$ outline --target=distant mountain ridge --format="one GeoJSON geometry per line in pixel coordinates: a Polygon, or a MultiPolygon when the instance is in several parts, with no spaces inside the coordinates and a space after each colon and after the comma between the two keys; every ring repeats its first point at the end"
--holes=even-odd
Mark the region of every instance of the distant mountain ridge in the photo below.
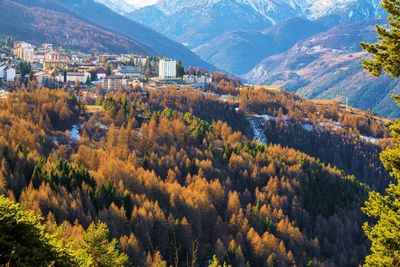
{"type": "Polygon", "coordinates": [[[192,50],[206,61],[220,68],[239,75],[243,75],[248,72],[263,59],[269,56],[283,52],[291,48],[297,42],[308,37],[326,30],[327,28],[315,22],[300,18],[292,18],[278,23],[272,27],[265,30],[243,31],[234,31],[225,33],[198,47],[192,50]]]}
{"type": "Polygon", "coordinates": [[[286,39],[277,44],[272,40],[275,33],[265,34],[267,30],[273,30],[291,21],[295,17],[309,21],[324,30],[340,25],[345,25],[371,19],[379,18],[384,16],[383,8],[379,6],[379,0],[247,0],[159,0],[156,4],[147,6],[125,15],[129,18],[148,26],[174,40],[178,41],[191,49],[204,60],[222,69],[237,75],[242,75],[249,71],[265,57],[274,54],[283,52],[296,42],[320,31],[314,28],[301,28],[304,23],[287,30],[286,39]],[[291,34],[295,34],[296,38],[292,38],[291,34]]]}
{"type": "Polygon", "coordinates": [[[311,99],[337,99],[361,109],[370,109],[382,115],[389,117],[396,117],[400,115],[395,103],[390,97],[391,93],[400,92],[400,81],[394,80],[386,76],[375,78],[361,68],[361,58],[368,56],[362,52],[358,42],[363,40],[369,42],[376,42],[375,23],[384,24],[385,20],[372,20],[367,22],[337,27],[325,32],[321,33],[299,42],[286,52],[281,54],[271,56],[266,58],[244,77],[251,83],[260,84],[276,85],[311,99]]]}
{"type": "Polygon", "coordinates": [[[148,25],[159,32],[191,48],[198,46],[220,35],[230,31],[241,30],[263,30],[273,24],[264,16],[255,12],[252,8],[231,0],[220,0],[198,1],[190,0],[174,5],[176,1],[170,1],[160,2],[153,6],[149,6],[135,11],[126,16],[144,25],[148,25]]]}

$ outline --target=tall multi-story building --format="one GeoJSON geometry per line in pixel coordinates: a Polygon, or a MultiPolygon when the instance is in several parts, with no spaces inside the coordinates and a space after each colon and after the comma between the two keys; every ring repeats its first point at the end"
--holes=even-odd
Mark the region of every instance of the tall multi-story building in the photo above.
{"type": "Polygon", "coordinates": [[[5,71],[7,67],[6,65],[0,65],[0,79],[5,80],[5,74],[6,76],[5,71]]]}
{"type": "Polygon", "coordinates": [[[177,63],[175,60],[161,59],[160,58],[159,65],[159,78],[162,80],[167,80],[176,79],[176,67],[177,63]]]}
{"type": "Polygon", "coordinates": [[[11,81],[15,81],[16,77],[16,69],[12,67],[7,67],[5,70],[5,80],[11,82],[11,81]]]}
{"type": "Polygon", "coordinates": [[[103,80],[103,88],[109,91],[118,91],[118,89],[126,89],[128,85],[128,79],[121,77],[109,77],[103,80]]]}
{"type": "Polygon", "coordinates": [[[65,54],[54,51],[49,51],[51,52],[46,53],[44,58],[43,65],[43,69],[47,70],[48,69],[56,68],[61,69],[66,68],[68,65],[69,60],[67,56],[65,54]]]}
{"type": "Polygon", "coordinates": [[[35,59],[34,46],[31,44],[25,42],[21,42],[19,41],[14,43],[13,51],[13,55],[18,57],[23,60],[32,63],[35,59]]]}

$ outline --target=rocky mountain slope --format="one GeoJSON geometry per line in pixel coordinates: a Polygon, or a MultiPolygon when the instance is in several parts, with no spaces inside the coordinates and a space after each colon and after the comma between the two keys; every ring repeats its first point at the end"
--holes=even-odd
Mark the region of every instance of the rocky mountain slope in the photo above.
{"type": "Polygon", "coordinates": [[[230,31],[241,30],[260,30],[271,26],[271,22],[266,18],[260,14],[255,12],[251,7],[243,5],[231,0],[222,0],[218,1],[207,1],[203,3],[200,1],[193,1],[181,2],[180,5],[174,5],[174,1],[170,2],[160,2],[156,5],[147,7],[133,12],[128,17],[141,23],[149,26],[163,34],[192,48],[200,45],[220,35],[230,31]]]}
{"type": "Polygon", "coordinates": [[[278,23],[272,27],[262,31],[257,30],[249,31],[234,31],[225,33],[198,47],[192,50],[206,61],[211,63],[219,68],[238,75],[243,75],[251,70],[260,60],[272,55],[284,52],[289,49],[297,42],[315,34],[324,31],[326,27],[306,19],[298,18],[292,18],[278,23]]]}

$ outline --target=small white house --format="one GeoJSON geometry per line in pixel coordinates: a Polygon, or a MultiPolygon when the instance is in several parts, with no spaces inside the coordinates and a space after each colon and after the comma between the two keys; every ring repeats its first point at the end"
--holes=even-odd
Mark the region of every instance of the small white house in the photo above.
{"type": "Polygon", "coordinates": [[[183,82],[187,84],[194,84],[196,80],[196,77],[193,75],[184,75],[183,78],[183,82]]]}
{"type": "Polygon", "coordinates": [[[96,70],[97,75],[97,79],[99,80],[103,80],[105,79],[107,75],[106,74],[106,70],[102,67],[98,67],[96,70]]]}

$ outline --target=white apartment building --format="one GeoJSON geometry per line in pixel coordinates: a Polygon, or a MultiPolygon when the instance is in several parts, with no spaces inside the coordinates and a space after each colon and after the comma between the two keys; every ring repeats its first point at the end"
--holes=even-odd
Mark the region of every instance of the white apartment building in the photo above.
{"type": "Polygon", "coordinates": [[[84,72],[85,73],[77,72],[67,72],[67,82],[76,82],[77,80],[81,83],[85,83],[89,80],[91,76],[90,73],[84,72]]]}
{"type": "MultiPolygon", "coordinates": [[[[91,74],[86,72],[67,72],[66,77],[66,82],[69,82],[74,83],[77,81],[80,83],[86,83],[89,79],[90,81],[91,74]]],[[[56,80],[59,82],[64,82],[64,75],[61,73],[60,72],[56,78],[56,80]]]]}
{"type": "Polygon", "coordinates": [[[5,73],[6,65],[2,65],[1,67],[0,65],[0,79],[4,80],[5,78],[5,73]]]}
{"type": "Polygon", "coordinates": [[[16,69],[12,67],[9,67],[5,69],[5,77],[4,79],[9,82],[14,81],[15,81],[16,77],[16,69]]]}
{"type": "Polygon", "coordinates": [[[159,64],[159,77],[161,80],[165,80],[176,79],[176,68],[177,62],[174,60],[160,59],[159,64]]]}

